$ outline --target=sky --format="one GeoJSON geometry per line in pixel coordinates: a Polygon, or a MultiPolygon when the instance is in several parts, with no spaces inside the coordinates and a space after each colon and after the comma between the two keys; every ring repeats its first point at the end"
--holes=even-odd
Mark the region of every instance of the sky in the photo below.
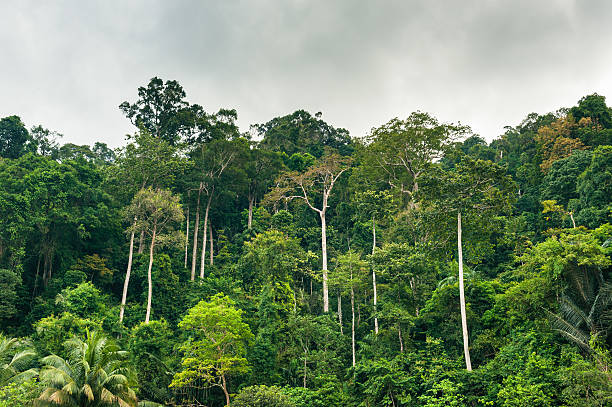
{"type": "Polygon", "coordinates": [[[214,112],[221,108],[236,108],[241,130],[300,109],[323,113],[323,119],[334,126],[348,129],[356,138],[396,117],[404,118],[416,110],[429,112],[443,122],[462,122],[489,141],[501,135],[505,126],[518,124],[530,112],[544,113],[575,105],[581,97],[595,92],[607,97],[612,104],[612,1],[531,0],[393,1],[381,0],[284,0],[154,1],[94,0],[51,1],[5,0],[0,3],[0,117],[19,115],[28,127],[39,124],[65,135],[61,143],[92,144],[99,140],[114,148],[125,144],[125,135],[136,130],[117,108],[121,102],[137,100],[137,89],[155,76],[176,80],[184,87],[189,102],[201,104],[206,111],[214,112]]]}

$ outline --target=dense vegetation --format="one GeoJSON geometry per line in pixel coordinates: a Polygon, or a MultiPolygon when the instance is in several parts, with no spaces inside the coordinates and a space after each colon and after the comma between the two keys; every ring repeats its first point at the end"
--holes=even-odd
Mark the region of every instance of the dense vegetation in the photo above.
{"type": "Polygon", "coordinates": [[[120,109],[137,128],[124,147],[112,151],[103,142],[88,146],[59,143],[60,135],[39,126],[28,130],[17,115],[0,119],[0,405],[101,406],[167,405],[200,406],[604,406],[612,404],[612,224],[612,110],[597,93],[583,98],[574,107],[542,115],[532,114],[489,144],[464,125],[441,122],[428,113],[416,112],[374,128],[367,137],[356,138],[303,110],[250,127],[249,133],[239,133],[236,110],[222,109],[213,114],[188,101],[180,84],[155,78],[139,90],[138,101],[121,103],[120,109]]]}

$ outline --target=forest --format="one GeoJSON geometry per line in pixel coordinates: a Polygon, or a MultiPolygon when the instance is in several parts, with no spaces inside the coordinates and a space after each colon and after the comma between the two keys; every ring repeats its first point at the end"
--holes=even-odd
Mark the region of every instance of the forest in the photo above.
{"type": "Polygon", "coordinates": [[[236,109],[224,108],[212,113],[190,101],[179,82],[155,77],[138,89],[137,99],[116,104],[133,128],[121,148],[113,149],[98,141],[91,145],[62,144],[62,135],[41,125],[26,125],[18,115],[0,118],[0,407],[35,406],[81,407],[144,406],[324,407],[329,406],[612,406],[612,109],[601,94],[586,95],[573,106],[546,113],[531,113],[489,143],[461,122],[443,122],[430,113],[416,111],[374,126],[369,134],[353,135],[324,121],[323,114],[300,110],[239,131],[236,109]]]}

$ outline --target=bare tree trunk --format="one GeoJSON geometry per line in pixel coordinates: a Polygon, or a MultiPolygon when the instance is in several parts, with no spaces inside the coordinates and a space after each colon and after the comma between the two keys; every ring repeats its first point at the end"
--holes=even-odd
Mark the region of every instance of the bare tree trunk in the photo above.
{"type": "Polygon", "coordinates": [[[189,225],[190,221],[189,212],[189,206],[187,207],[186,222],[186,236],[185,249],[184,264],[185,270],[187,267],[188,254],[189,234],[189,225]]]}
{"type": "Polygon", "coordinates": [[[200,274],[200,278],[203,279],[204,277],[205,266],[206,254],[207,236],[208,220],[210,205],[211,205],[212,193],[209,193],[209,197],[205,211],[204,219],[203,232],[203,239],[201,255],[200,274]]]}
{"type": "Polygon", "coordinates": [[[323,310],[325,313],[329,312],[329,305],[328,282],[328,276],[327,253],[326,225],[325,210],[320,212],[321,222],[321,230],[322,252],[322,261],[323,283],[323,310]]]}
{"type": "Polygon", "coordinates": [[[128,262],[124,284],[121,304],[119,318],[120,323],[123,321],[128,289],[129,281],[131,272],[133,256],[134,240],[135,234],[132,230],[130,238],[130,246],[129,251],[128,262]]]}
{"type": "Polygon", "coordinates": [[[466,315],[466,311],[464,287],[463,265],[462,246],[462,239],[461,212],[458,210],[458,253],[459,275],[460,304],[461,319],[462,325],[463,344],[466,367],[467,371],[472,371],[470,355],[469,351],[468,332],[466,315]]]}
{"type": "Polygon", "coordinates": [[[211,266],[214,265],[214,256],[213,237],[212,224],[210,221],[209,226],[210,244],[210,264],[211,266]]]}
{"type": "Polygon", "coordinates": [[[403,341],[401,327],[398,323],[398,334],[400,346],[400,352],[403,353],[404,351],[403,341]]]}
{"type": "Polygon", "coordinates": [[[144,230],[142,230],[139,239],[139,243],[138,254],[142,254],[144,249],[144,230]]]}
{"type": "Polygon", "coordinates": [[[145,321],[148,324],[150,320],[151,309],[152,297],[152,269],[154,248],[156,236],[156,225],[154,225],[153,228],[152,238],[150,247],[148,272],[147,276],[148,280],[148,290],[147,305],[145,321]]]}
{"type": "Polygon", "coordinates": [[[230,397],[227,388],[227,384],[225,375],[222,375],[222,388],[225,395],[226,401],[226,406],[229,407],[230,405],[230,397]]]}
{"type": "Polygon", "coordinates": [[[254,197],[250,196],[252,197],[249,197],[248,216],[248,230],[251,230],[252,228],[253,211],[254,203],[254,197]]]}
{"type": "Polygon", "coordinates": [[[196,214],[194,228],[194,232],[193,251],[192,255],[191,274],[191,281],[195,281],[195,272],[197,260],[197,254],[198,232],[199,228],[200,206],[200,200],[202,188],[202,184],[200,184],[200,188],[198,192],[197,204],[196,205],[196,214]]]}
{"type": "Polygon", "coordinates": [[[343,334],[342,312],[341,295],[341,294],[339,290],[337,297],[338,307],[338,317],[339,321],[340,329],[341,334],[343,334]]]}
{"type": "MultiPolygon", "coordinates": [[[[352,321],[352,325],[351,329],[352,329],[351,335],[352,345],[352,366],[355,367],[356,363],[356,358],[355,335],[355,302],[354,289],[352,283],[351,284],[351,301],[352,321]]],[[[351,276],[351,281],[352,279],[352,274],[351,276]]]]}
{"type": "Polygon", "coordinates": [[[569,213],[572,223],[574,229],[576,228],[576,224],[573,216],[573,212],[570,211],[569,213]]]}
{"type": "MultiPolygon", "coordinates": [[[[378,318],[376,314],[377,312],[377,294],[376,275],[374,267],[372,269],[373,295],[373,310],[375,314],[374,320],[375,334],[377,335],[379,331],[378,318]]],[[[373,235],[373,241],[372,254],[374,254],[376,247],[376,225],[374,216],[372,217],[373,235]]]]}

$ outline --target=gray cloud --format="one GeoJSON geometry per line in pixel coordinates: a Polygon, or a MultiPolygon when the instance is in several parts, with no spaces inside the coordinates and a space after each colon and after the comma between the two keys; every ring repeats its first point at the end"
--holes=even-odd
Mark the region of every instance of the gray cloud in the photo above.
{"type": "Polygon", "coordinates": [[[612,3],[604,1],[414,1],[300,0],[128,2],[117,1],[73,1],[12,1],[0,3],[0,61],[0,117],[17,113],[28,125],[41,124],[65,134],[64,142],[89,143],[99,140],[114,146],[122,145],[126,133],[134,130],[116,107],[124,100],[135,100],[137,87],[146,84],[152,76],[178,80],[185,87],[190,101],[201,104],[210,112],[222,107],[236,107],[242,129],[300,108],[323,112],[326,120],[337,126],[348,128],[356,137],[396,116],[405,116],[417,109],[428,111],[445,121],[462,121],[490,140],[501,133],[504,125],[515,125],[530,111],[544,112],[575,104],[580,97],[593,92],[612,97],[612,77],[608,74],[612,58],[612,23],[612,3]]]}

